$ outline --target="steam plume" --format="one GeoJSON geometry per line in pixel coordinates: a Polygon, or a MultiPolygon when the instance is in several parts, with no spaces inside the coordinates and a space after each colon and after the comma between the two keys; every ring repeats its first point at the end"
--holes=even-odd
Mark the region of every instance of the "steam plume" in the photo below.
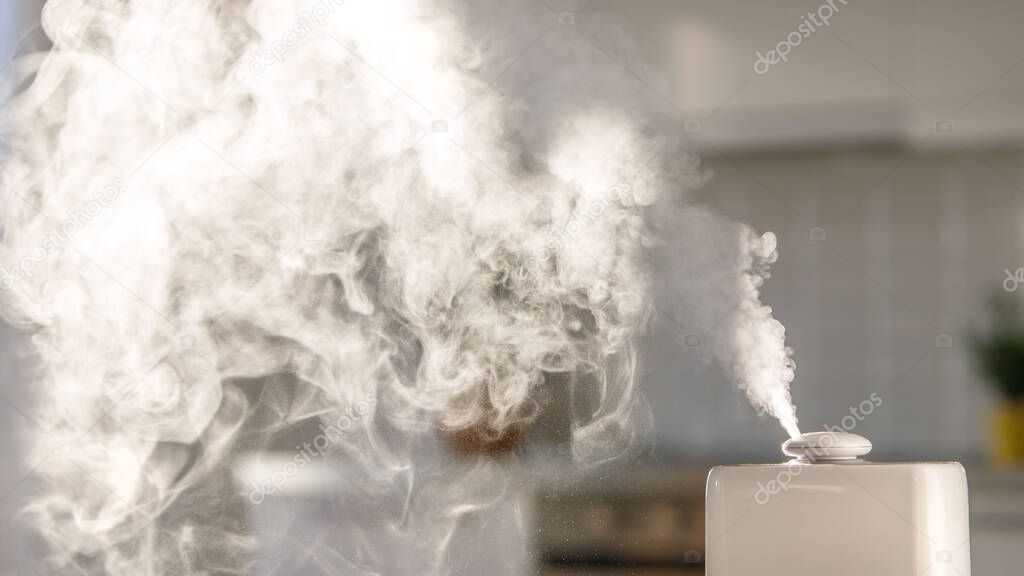
{"type": "MultiPolygon", "coordinates": [[[[572,457],[580,464],[604,462],[636,445],[644,427],[635,386],[635,337],[650,313],[647,206],[677,206],[692,174],[649,167],[650,152],[663,149],[649,115],[622,109],[615,91],[531,125],[522,101],[489,86],[511,57],[493,53],[512,37],[494,36],[490,51],[465,28],[474,15],[437,2],[382,1],[188,0],[177,1],[54,0],[43,13],[53,52],[18,64],[11,87],[29,84],[5,109],[3,241],[0,247],[5,317],[33,333],[42,428],[34,447],[41,490],[25,513],[46,542],[48,568],[55,573],[160,574],[249,573],[258,542],[241,520],[246,500],[231,483],[229,469],[240,452],[289,449],[345,417],[345,434],[330,434],[330,451],[374,503],[378,529],[336,535],[309,545],[327,572],[343,574],[444,573],[445,566],[423,562],[456,539],[463,518],[494,506],[513,485],[512,465],[477,455],[436,466],[439,436],[475,429],[486,442],[532,425],[550,386],[572,387],[578,395],[570,417],[572,457]]],[[[680,272],[699,285],[680,309],[699,308],[720,280],[740,307],[722,325],[713,347],[758,405],[795,426],[785,407],[792,371],[779,326],[756,298],[762,271],[774,256],[772,239],[699,212],[682,211],[679,229],[704,236],[698,251],[683,246],[680,272]]]]}
{"type": "Polygon", "coordinates": [[[664,236],[673,239],[668,243],[664,266],[674,291],[673,313],[681,325],[694,329],[694,335],[701,338],[701,348],[711,360],[727,372],[757,408],[778,419],[792,438],[800,435],[789,386],[795,376],[792,352],[785,344],[785,329],[772,315],[772,309],[760,302],[759,290],[768,274],[768,267],[777,260],[776,239],[773,233],[758,234],[742,223],[731,222],[706,208],[689,207],[672,214],[672,221],[662,222],[664,236]]]}

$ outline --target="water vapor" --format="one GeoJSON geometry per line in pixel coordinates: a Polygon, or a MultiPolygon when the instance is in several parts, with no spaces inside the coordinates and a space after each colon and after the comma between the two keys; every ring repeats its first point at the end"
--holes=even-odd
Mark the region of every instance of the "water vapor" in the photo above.
{"type": "Polygon", "coordinates": [[[32,383],[40,402],[32,458],[39,487],[24,515],[43,539],[48,573],[161,574],[249,574],[263,545],[244,520],[253,499],[231,479],[240,455],[275,450],[325,455],[365,497],[333,503],[333,513],[367,519],[354,529],[302,544],[324,572],[335,574],[444,574],[451,567],[434,561],[466,528],[465,520],[493,508],[521,482],[524,445],[554,396],[566,398],[567,457],[582,467],[612,461],[645,441],[644,404],[636,392],[637,336],[651,316],[651,209],[679,216],[671,230],[682,235],[675,270],[689,287],[676,311],[702,321],[724,315],[710,346],[758,406],[795,428],[787,391],[793,369],[780,326],[758,299],[758,286],[774,256],[774,240],[709,213],[680,208],[697,178],[654,111],[639,103],[621,71],[570,29],[546,29],[556,16],[541,5],[490,7],[403,0],[130,0],[50,0],[42,17],[53,51],[16,62],[3,119],[2,281],[4,317],[30,333],[37,369],[32,383]],[[559,74],[538,74],[530,58],[572,63],[559,74]],[[581,99],[570,86],[608,87],[581,99]]]}

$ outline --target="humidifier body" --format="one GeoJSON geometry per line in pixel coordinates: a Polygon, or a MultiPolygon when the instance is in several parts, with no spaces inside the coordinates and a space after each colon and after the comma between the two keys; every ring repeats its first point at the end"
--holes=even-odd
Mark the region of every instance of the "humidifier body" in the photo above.
{"type": "Polygon", "coordinates": [[[959,463],[873,463],[846,457],[839,459],[795,459],[783,464],[723,466],[710,470],[706,498],[706,564],[708,576],[847,576],[970,575],[970,536],[968,524],[968,489],[964,470],[959,463]]]}

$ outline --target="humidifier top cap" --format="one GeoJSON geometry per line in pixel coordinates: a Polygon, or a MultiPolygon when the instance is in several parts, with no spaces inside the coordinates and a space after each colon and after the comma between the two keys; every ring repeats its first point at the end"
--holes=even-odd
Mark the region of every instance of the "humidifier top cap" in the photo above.
{"type": "Polygon", "coordinates": [[[786,441],[782,446],[783,451],[786,455],[808,462],[823,462],[849,460],[854,460],[870,452],[872,448],[871,442],[860,435],[844,432],[823,431],[806,433],[786,441]]]}

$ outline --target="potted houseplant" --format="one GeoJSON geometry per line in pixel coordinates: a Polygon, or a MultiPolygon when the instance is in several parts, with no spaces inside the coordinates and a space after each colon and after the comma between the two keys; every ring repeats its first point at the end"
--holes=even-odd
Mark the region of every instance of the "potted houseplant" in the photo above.
{"type": "Polygon", "coordinates": [[[995,298],[992,320],[989,330],[972,338],[972,349],[979,369],[1000,397],[991,418],[991,445],[993,457],[998,464],[1024,464],[1024,324],[1022,318],[1020,301],[1004,296],[995,298]]]}

